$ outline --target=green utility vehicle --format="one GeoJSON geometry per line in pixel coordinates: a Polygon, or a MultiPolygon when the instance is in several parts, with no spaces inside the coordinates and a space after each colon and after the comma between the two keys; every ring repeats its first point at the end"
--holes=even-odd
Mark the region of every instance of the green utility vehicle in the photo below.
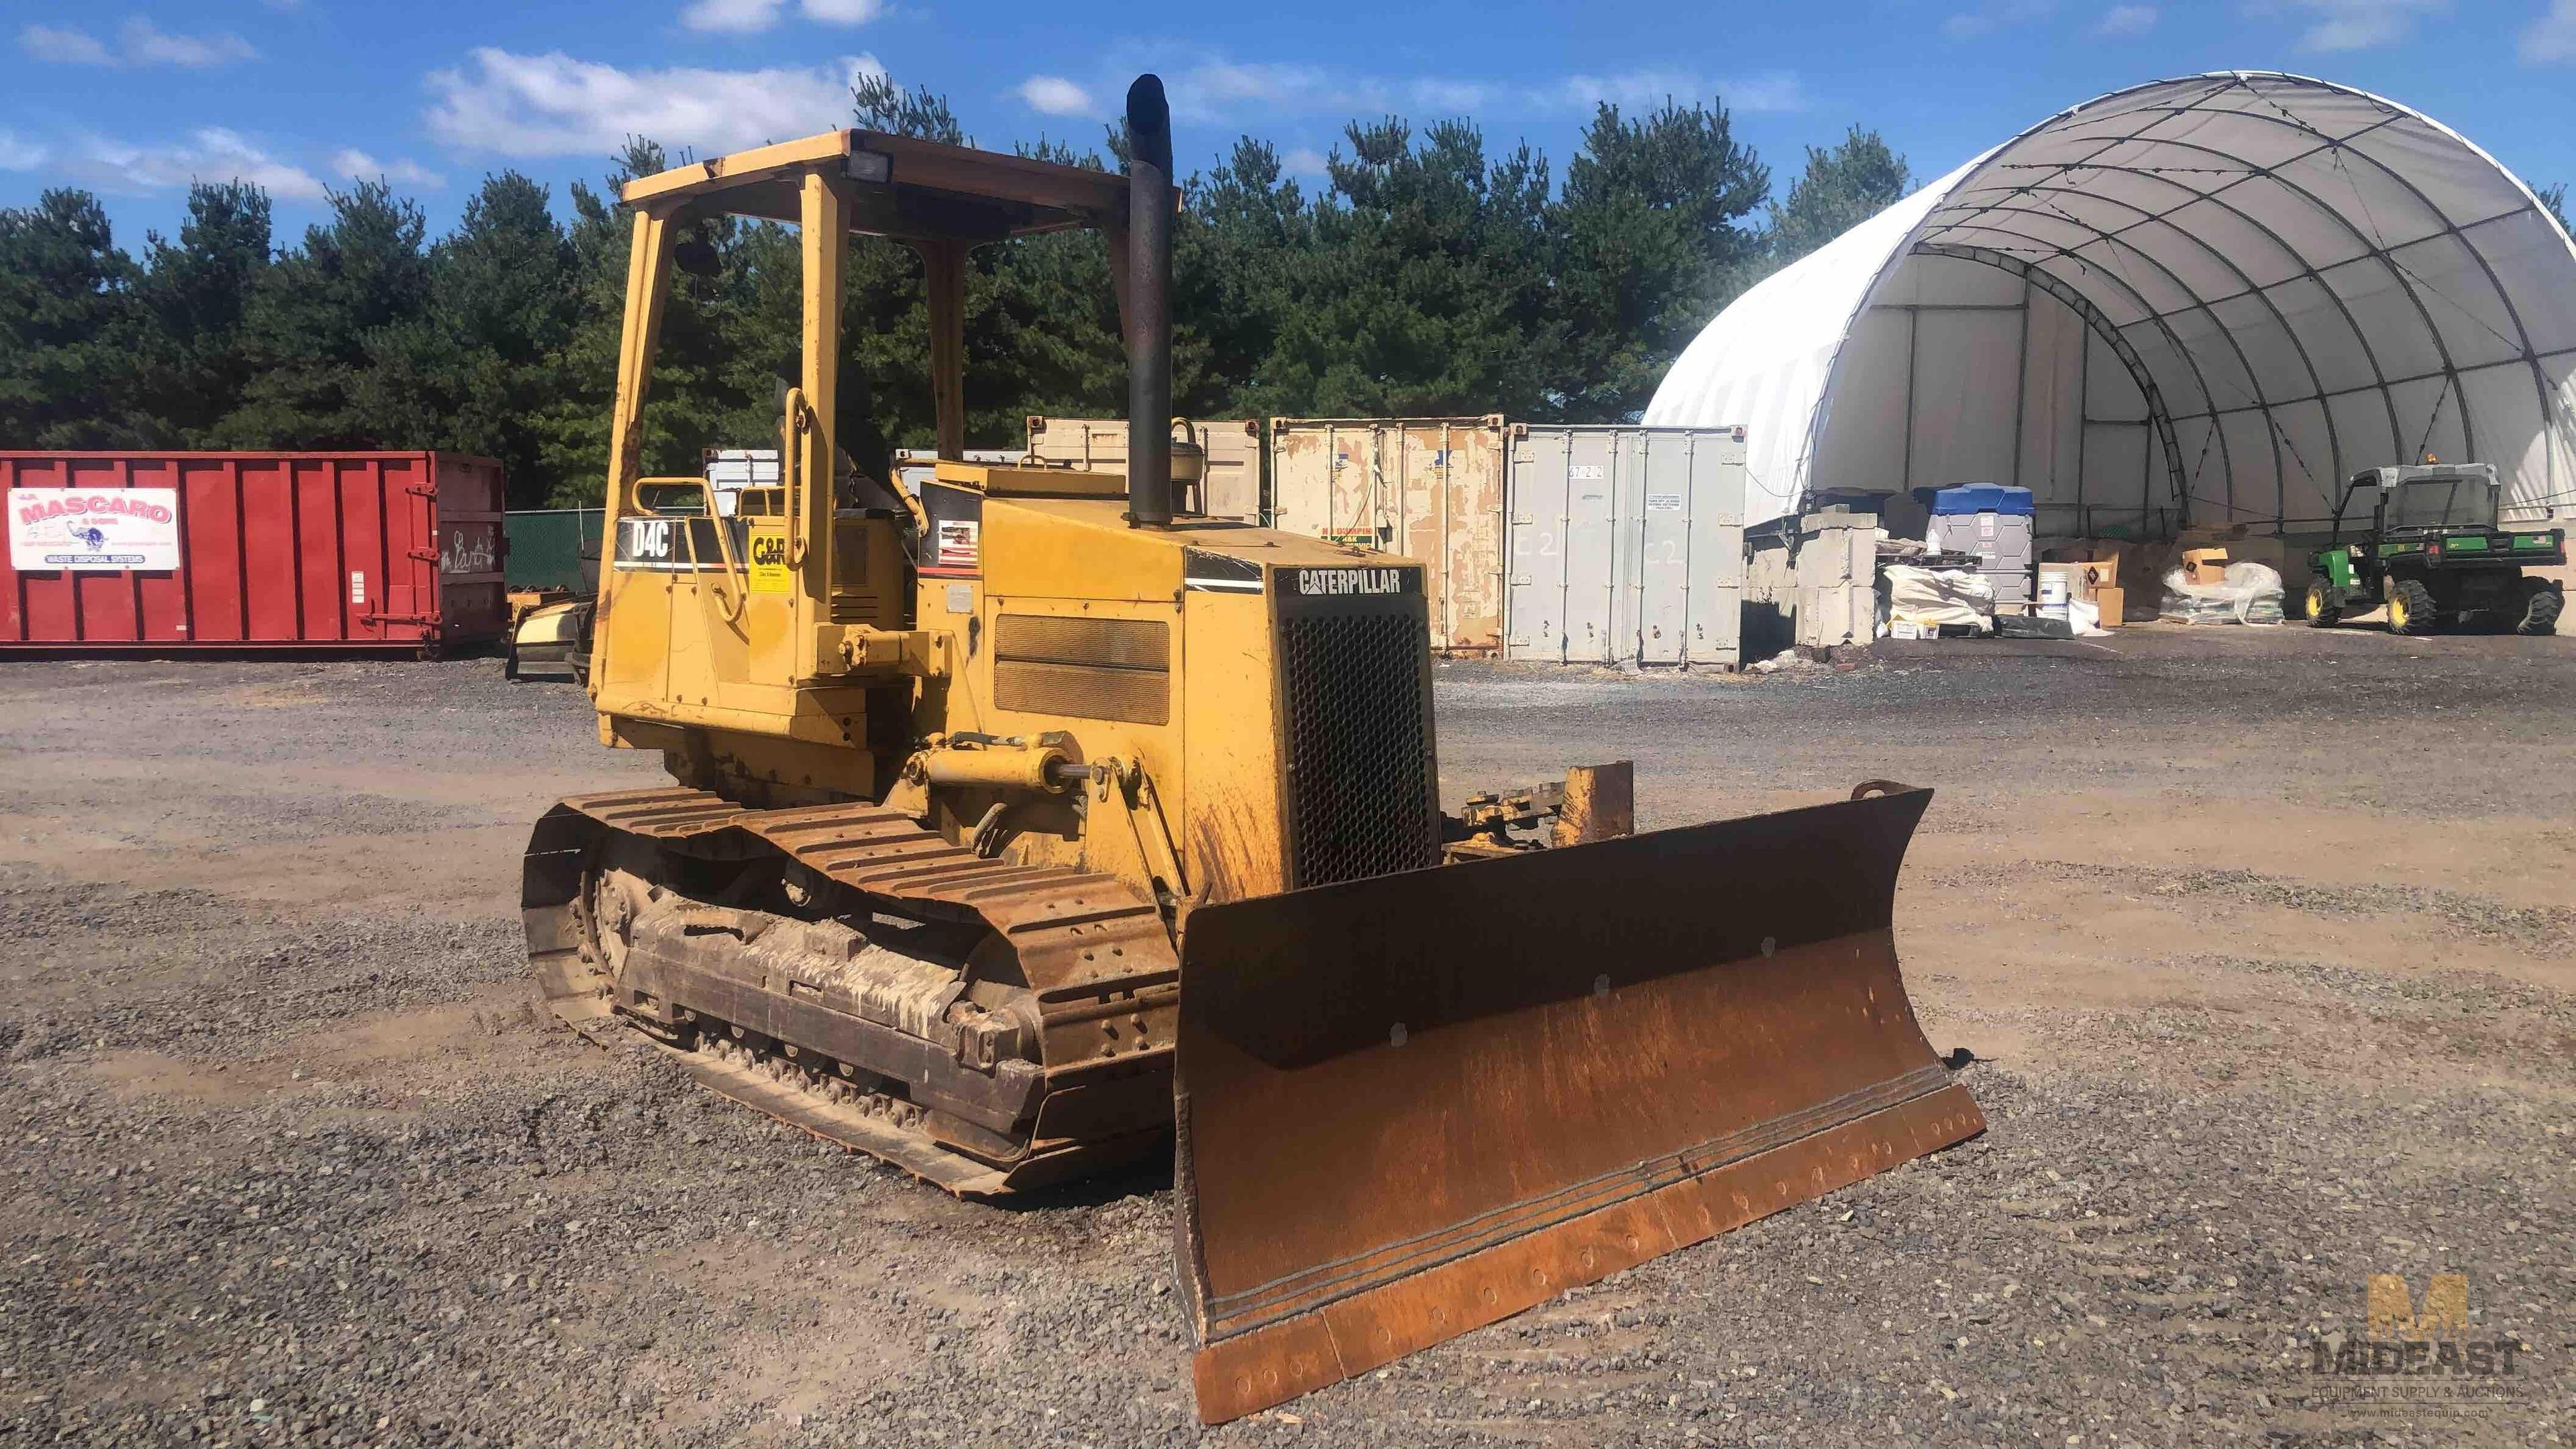
{"type": "Polygon", "coordinates": [[[2522,634],[2553,634],[2564,601],[2558,584],[2523,575],[2523,568],[2566,563],[2564,531],[2543,526],[2498,527],[2500,484],[2492,464],[2430,465],[2369,469],[2354,476],[2336,510],[2331,544],[2310,554],[2311,581],[2305,599],[2305,615],[2312,626],[2325,627],[2383,604],[2392,634],[2427,634],[2448,623],[2487,621],[2510,625],[2522,634]],[[2361,510],[2369,509],[2367,531],[2360,529],[2361,510]],[[2345,541],[2347,518],[2358,537],[2345,541]]]}

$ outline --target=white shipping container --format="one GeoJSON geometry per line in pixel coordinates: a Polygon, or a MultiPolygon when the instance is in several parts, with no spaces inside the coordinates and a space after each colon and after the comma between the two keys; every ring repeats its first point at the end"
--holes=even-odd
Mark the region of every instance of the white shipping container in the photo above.
{"type": "Polygon", "coordinates": [[[1507,657],[1568,663],[1737,666],[1740,662],[1744,584],[1745,430],[1740,427],[1701,428],[1523,424],[1513,428],[1509,468],[1509,576],[1507,657]]]}

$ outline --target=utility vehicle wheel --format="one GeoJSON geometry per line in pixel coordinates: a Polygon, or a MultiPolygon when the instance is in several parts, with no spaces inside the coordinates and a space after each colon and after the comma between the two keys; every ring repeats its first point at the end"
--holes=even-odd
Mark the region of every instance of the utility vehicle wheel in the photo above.
{"type": "Polygon", "coordinates": [[[2321,581],[2311,583],[2305,597],[2305,618],[2314,627],[2333,627],[2340,619],[2340,610],[2328,602],[2330,597],[2326,584],[2321,581]]]}
{"type": "Polygon", "coordinates": [[[2524,635],[2549,635],[2555,633],[2558,620],[2563,610],[2563,596],[2540,579],[2525,579],[2521,585],[2526,597],[2524,611],[2515,631],[2524,635]]]}
{"type": "Polygon", "coordinates": [[[521,678],[520,658],[517,650],[513,647],[506,652],[504,667],[504,679],[510,681],[516,681],[521,678]]]}
{"type": "Polygon", "coordinates": [[[2440,623],[2440,611],[2428,587],[2418,580],[2398,581],[2392,589],[2385,609],[2389,633],[2401,635],[2421,635],[2433,633],[2440,623]]]}

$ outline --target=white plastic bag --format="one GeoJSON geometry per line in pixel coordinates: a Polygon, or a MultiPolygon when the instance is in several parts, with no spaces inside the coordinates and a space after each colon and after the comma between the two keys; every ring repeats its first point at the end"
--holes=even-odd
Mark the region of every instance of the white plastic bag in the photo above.
{"type": "Polygon", "coordinates": [[[1974,571],[1958,569],[1929,569],[1904,565],[1887,565],[1882,570],[1890,620],[1925,626],[1959,625],[1990,632],[1995,599],[1992,583],[1974,571]]]}
{"type": "Polygon", "coordinates": [[[2230,562],[2219,584],[2194,584],[2187,581],[2178,567],[2164,575],[2165,593],[2159,616],[2166,621],[2199,624],[2236,624],[2269,627],[2284,623],[2284,587],[2279,574],[2267,565],[2251,561],[2230,562]]]}

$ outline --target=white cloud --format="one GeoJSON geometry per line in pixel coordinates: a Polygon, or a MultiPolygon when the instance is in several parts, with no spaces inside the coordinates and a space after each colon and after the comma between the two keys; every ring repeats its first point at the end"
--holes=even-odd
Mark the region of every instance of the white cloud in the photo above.
{"type": "Polygon", "coordinates": [[[367,153],[353,148],[343,148],[333,155],[331,165],[336,174],[358,180],[382,180],[433,189],[443,188],[446,178],[407,158],[380,161],[367,153]]]}
{"type": "Polygon", "coordinates": [[[1800,78],[1793,73],[1777,72],[1764,75],[1719,81],[1713,89],[1734,110],[1750,113],[1794,112],[1805,109],[1808,104],[1800,78]]]}
{"type": "Polygon", "coordinates": [[[33,24],[21,29],[19,38],[22,49],[39,60],[67,64],[116,65],[116,57],[98,40],[81,30],[33,24]]]}
{"type": "Polygon", "coordinates": [[[1685,71],[1641,70],[1606,76],[1577,75],[1565,78],[1558,90],[1564,103],[1587,108],[1603,100],[1627,110],[1651,110],[1669,102],[1692,104],[1713,96],[1735,112],[1768,113],[1802,110],[1807,104],[1801,80],[1793,73],[1779,72],[1742,78],[1713,80],[1685,71]]]}
{"type": "Polygon", "coordinates": [[[1749,114],[1804,110],[1809,103],[1799,76],[1785,71],[1718,78],[1681,68],[1649,68],[1606,74],[1573,74],[1509,89],[1458,78],[1451,74],[1379,75],[1286,63],[1232,61],[1220,56],[1175,63],[1171,57],[1132,47],[1113,55],[1112,74],[1152,68],[1163,74],[1175,118],[1187,124],[1221,126],[1255,124],[1290,115],[1343,120],[1397,114],[1420,120],[1459,115],[1491,120],[1588,109],[1603,99],[1629,110],[1652,109],[1671,99],[1686,105],[1715,97],[1735,111],[1749,114]]]}
{"type": "Polygon", "coordinates": [[[2095,36],[2107,38],[2130,37],[2146,34],[2154,28],[2160,18],[2158,9],[2152,5],[2122,4],[2109,8],[2097,21],[2092,32],[2095,36]]]}
{"type": "Polygon", "coordinates": [[[434,71],[426,80],[434,98],[425,118],[432,132],[452,145],[517,157],[610,154],[632,135],[715,155],[849,124],[852,80],[885,72],[873,56],[844,57],[835,66],[749,70],[669,69],[631,71],[562,54],[523,55],[485,46],[471,52],[471,68],[434,71]]]}
{"type": "Polygon", "coordinates": [[[1942,23],[1943,34],[1954,41],[1976,38],[1996,31],[2046,18],[2054,10],[2053,0],[1990,0],[1976,9],[1951,14],[1942,23]]]}
{"type": "MultiPolygon", "coordinates": [[[[786,8],[787,0],[694,0],[681,11],[681,23],[689,29],[705,32],[745,34],[763,32],[776,25],[786,8]]],[[[825,25],[854,26],[869,23],[884,14],[883,0],[800,0],[799,9],[807,20],[825,25]]]]}
{"type": "Polygon", "coordinates": [[[1290,176],[1323,177],[1328,174],[1328,160],[1326,156],[1310,148],[1300,147],[1289,150],[1280,157],[1282,170],[1290,176]]]}
{"type": "Polygon", "coordinates": [[[49,153],[45,146],[5,129],[0,129],[0,171],[25,171],[34,170],[45,162],[49,153]]]}
{"type": "Polygon", "coordinates": [[[1089,92],[1071,80],[1051,75],[1032,75],[1019,86],[1017,94],[1031,108],[1045,115],[1075,117],[1095,114],[1094,100],[1089,92]]]}
{"type": "Polygon", "coordinates": [[[112,48],[82,29],[29,24],[20,31],[20,46],[38,59],[57,63],[108,66],[174,66],[186,68],[210,68],[255,58],[258,52],[238,35],[187,36],[163,31],[141,16],[127,19],[118,31],[118,45],[112,48]]]}
{"type": "Polygon", "coordinates": [[[263,187],[280,200],[319,201],[326,195],[323,183],[307,171],[276,158],[235,131],[209,127],[193,131],[183,144],[138,146],[103,136],[85,136],[63,160],[64,168],[106,192],[135,195],[182,187],[197,181],[244,181],[263,187]]]}
{"type": "Polygon", "coordinates": [[[180,35],[160,31],[148,20],[136,16],[125,21],[119,34],[128,63],[139,65],[163,64],[191,68],[207,68],[255,58],[257,51],[239,36],[228,33],[201,37],[180,35]]]}
{"type": "Polygon", "coordinates": [[[2576,62],[2576,0],[2555,0],[2549,9],[2521,33],[2518,48],[2519,57],[2526,63],[2543,64],[2576,62]]]}
{"type": "Polygon", "coordinates": [[[1363,77],[1336,77],[1316,68],[1274,63],[1242,64],[1224,60],[1210,60],[1187,67],[1167,77],[1167,94],[1174,112],[1185,120],[1216,121],[1246,105],[1288,112],[1338,111],[1352,113],[1385,109],[1386,92],[1382,84],[1363,77]]]}
{"type": "Polygon", "coordinates": [[[777,22],[785,0],[695,0],[681,12],[681,23],[689,29],[708,32],[749,33],[767,30],[777,22]]]}
{"type": "Polygon", "coordinates": [[[1446,76],[1388,77],[1285,63],[1243,63],[1217,58],[1181,67],[1166,75],[1168,96],[1176,116],[1190,122],[1224,125],[1255,111],[1266,115],[1297,114],[1360,118],[1409,111],[1459,114],[1482,108],[1493,96],[1486,87],[1446,76]]]}
{"type": "MultiPolygon", "coordinates": [[[[2287,10],[2312,17],[2296,41],[2298,50],[2314,53],[2335,53],[2371,49],[2409,38],[2419,18],[2444,15],[2450,11],[2450,0],[2289,0],[2287,10]]],[[[2279,14],[2282,7],[2267,2],[2253,8],[2257,14],[2279,14]]]]}
{"type": "Polygon", "coordinates": [[[1421,78],[1413,81],[1407,88],[1408,96],[1416,107],[1434,111],[1463,114],[1482,108],[1488,96],[1486,88],[1475,83],[1455,81],[1445,78],[1421,78]]]}

